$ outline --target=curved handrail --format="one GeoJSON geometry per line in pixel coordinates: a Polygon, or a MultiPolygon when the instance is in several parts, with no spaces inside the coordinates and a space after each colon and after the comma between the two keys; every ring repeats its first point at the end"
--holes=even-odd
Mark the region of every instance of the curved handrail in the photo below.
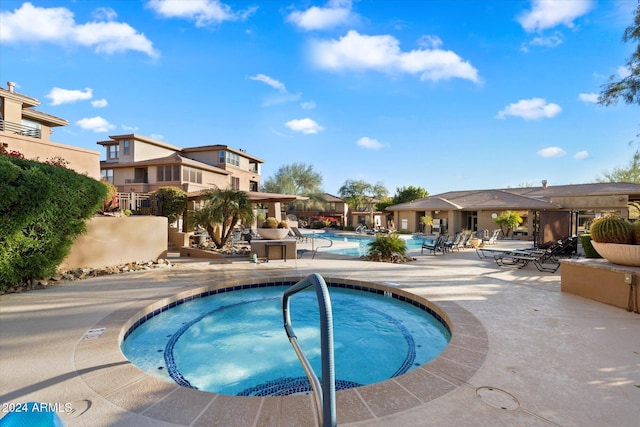
{"type": "Polygon", "coordinates": [[[335,388],[334,354],[333,337],[333,324],[331,304],[326,283],[321,275],[313,273],[285,290],[282,296],[282,301],[284,328],[291,343],[311,383],[315,398],[320,424],[324,427],[336,427],[335,388]],[[321,345],[322,373],[322,384],[313,370],[304,352],[299,345],[290,320],[290,304],[289,300],[292,295],[309,287],[314,286],[319,307],[320,319],[321,345]]]}
{"type": "Polygon", "coordinates": [[[324,248],[328,248],[332,247],[334,241],[330,239],[319,234],[314,234],[312,238],[312,253],[313,251],[312,259],[314,259],[319,249],[324,248]],[[329,244],[327,245],[315,247],[315,239],[318,238],[323,239],[329,241],[329,244]]]}

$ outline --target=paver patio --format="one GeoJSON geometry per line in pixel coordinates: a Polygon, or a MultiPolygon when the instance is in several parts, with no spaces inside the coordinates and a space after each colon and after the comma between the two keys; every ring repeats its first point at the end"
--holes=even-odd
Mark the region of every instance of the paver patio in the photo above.
{"type": "Polygon", "coordinates": [[[174,258],[176,267],[84,280],[42,290],[0,296],[0,401],[4,410],[9,403],[26,402],[70,403],[74,412],[59,414],[67,426],[157,426],[162,425],[287,426],[314,425],[315,420],[296,417],[297,407],[306,407],[311,400],[304,396],[280,402],[269,413],[269,400],[246,398],[245,406],[259,405],[263,413],[274,417],[253,418],[233,406],[233,401],[224,396],[209,400],[204,393],[186,389],[172,391],[124,361],[117,347],[117,337],[131,310],[190,288],[251,277],[304,276],[313,272],[332,277],[370,281],[410,291],[454,312],[454,334],[459,334],[471,347],[476,346],[480,364],[467,379],[463,373],[469,362],[442,355],[436,363],[458,366],[462,375],[438,374],[437,367],[422,374],[434,376],[444,388],[435,399],[426,399],[401,377],[385,382],[403,394],[413,394],[421,403],[408,409],[385,412],[382,407],[403,404],[386,398],[361,421],[349,409],[361,407],[367,391],[337,394],[339,424],[353,426],[628,426],[640,426],[640,315],[560,292],[560,273],[542,273],[532,268],[516,269],[498,268],[492,260],[480,260],[472,249],[444,255],[415,255],[419,260],[405,264],[373,263],[323,254],[287,262],[275,261],[265,264],[174,258]],[[97,353],[85,353],[81,339],[88,330],[101,326],[108,328],[97,342],[104,344],[97,353]],[[480,337],[464,325],[476,322],[486,333],[485,345],[480,337]]]}

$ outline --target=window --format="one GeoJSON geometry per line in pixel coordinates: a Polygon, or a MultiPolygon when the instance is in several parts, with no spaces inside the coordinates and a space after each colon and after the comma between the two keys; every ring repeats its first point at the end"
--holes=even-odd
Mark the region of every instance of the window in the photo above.
{"type": "Polygon", "coordinates": [[[219,164],[230,164],[235,166],[239,166],[239,155],[237,154],[226,151],[220,151],[219,154],[219,164]]]}
{"type": "Polygon", "coordinates": [[[129,155],[130,153],[130,141],[128,140],[124,140],[123,143],[123,154],[125,155],[129,155]]]}
{"type": "Polygon", "coordinates": [[[113,184],[113,169],[102,169],[101,172],[102,179],[112,184],[113,184]]]}
{"type": "Polygon", "coordinates": [[[108,159],[118,159],[119,157],[119,145],[115,144],[117,145],[109,145],[108,148],[108,159]]]}
{"type": "Polygon", "coordinates": [[[171,165],[169,166],[157,166],[157,181],[159,182],[176,181],[180,181],[180,165],[171,165]]]}
{"type": "Polygon", "coordinates": [[[240,179],[237,177],[231,177],[231,188],[236,191],[240,189],[240,179]]]}
{"type": "Polygon", "coordinates": [[[184,166],[183,169],[183,181],[201,184],[202,182],[202,170],[190,167],[184,166]]]}
{"type": "Polygon", "coordinates": [[[41,138],[41,123],[34,121],[26,119],[22,119],[22,126],[23,128],[21,132],[22,135],[37,138],[41,138]]]}

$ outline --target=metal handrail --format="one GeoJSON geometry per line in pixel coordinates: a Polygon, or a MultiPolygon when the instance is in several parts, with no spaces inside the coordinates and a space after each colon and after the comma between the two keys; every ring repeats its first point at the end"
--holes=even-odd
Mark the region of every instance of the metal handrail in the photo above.
{"type": "Polygon", "coordinates": [[[319,249],[324,248],[328,248],[332,247],[334,241],[330,239],[319,234],[313,234],[312,237],[312,253],[313,251],[312,259],[314,259],[319,249]],[[327,245],[315,247],[315,238],[319,238],[330,241],[328,245],[327,245]]]}
{"type": "Polygon", "coordinates": [[[284,328],[291,343],[304,369],[313,389],[320,424],[324,427],[336,427],[335,389],[333,326],[332,312],[328,289],[326,283],[321,275],[313,273],[285,290],[282,297],[284,328]],[[322,377],[322,385],[319,379],[298,342],[290,321],[290,304],[289,300],[292,295],[309,287],[314,286],[319,306],[321,341],[322,377]]]}

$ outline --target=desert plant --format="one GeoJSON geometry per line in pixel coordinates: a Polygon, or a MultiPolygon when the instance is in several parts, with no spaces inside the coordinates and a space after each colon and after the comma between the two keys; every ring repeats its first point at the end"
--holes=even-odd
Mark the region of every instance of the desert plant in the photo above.
{"type": "Polygon", "coordinates": [[[590,234],[589,233],[585,233],[580,235],[581,242],[585,255],[586,258],[602,258],[600,254],[594,249],[591,243],[592,238],[590,234]]]}
{"type": "Polygon", "coordinates": [[[278,224],[277,228],[282,229],[287,228],[288,230],[289,226],[288,223],[285,221],[280,221],[278,224]]]}
{"type": "Polygon", "coordinates": [[[423,227],[422,231],[425,232],[426,232],[426,226],[433,226],[433,219],[431,216],[427,215],[425,216],[421,216],[420,219],[420,225],[421,223],[423,227]]]}
{"type": "Polygon", "coordinates": [[[390,258],[394,255],[404,256],[406,252],[406,245],[404,239],[402,239],[395,233],[388,235],[377,235],[375,240],[370,243],[369,246],[368,255],[378,255],[384,258],[390,258]]]}
{"type": "Polygon", "coordinates": [[[501,232],[507,238],[510,231],[518,227],[523,221],[522,217],[516,212],[510,211],[504,211],[498,216],[494,220],[495,223],[500,226],[501,232]],[[503,226],[506,227],[506,233],[503,227],[503,226]]]}
{"type": "Polygon", "coordinates": [[[633,228],[633,243],[637,245],[640,245],[640,220],[637,220],[632,224],[633,228]]]}
{"type": "Polygon", "coordinates": [[[262,228],[267,228],[272,229],[279,228],[279,222],[276,218],[272,217],[269,217],[265,219],[262,225],[262,228]]]}
{"type": "Polygon", "coordinates": [[[590,234],[592,239],[597,242],[623,244],[631,244],[633,240],[633,228],[630,222],[623,218],[615,216],[606,216],[595,220],[590,227],[590,234]]]}

